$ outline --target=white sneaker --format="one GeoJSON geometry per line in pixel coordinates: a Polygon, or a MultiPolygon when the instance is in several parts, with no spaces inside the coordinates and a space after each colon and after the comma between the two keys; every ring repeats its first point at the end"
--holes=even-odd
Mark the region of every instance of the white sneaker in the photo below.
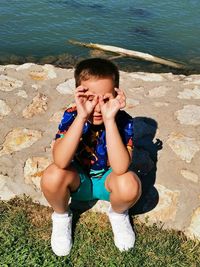
{"type": "Polygon", "coordinates": [[[123,213],[117,213],[111,209],[113,208],[111,206],[108,211],[108,215],[112,228],[114,236],[114,242],[117,248],[121,251],[126,251],[134,247],[135,239],[135,234],[132,228],[129,218],[128,211],[126,211],[123,213]]]}
{"type": "Polygon", "coordinates": [[[52,226],[51,245],[53,252],[58,256],[65,256],[69,254],[72,246],[72,215],[68,214],[69,213],[63,214],[58,214],[54,212],[52,215],[52,221],[53,225],[52,226]]]}

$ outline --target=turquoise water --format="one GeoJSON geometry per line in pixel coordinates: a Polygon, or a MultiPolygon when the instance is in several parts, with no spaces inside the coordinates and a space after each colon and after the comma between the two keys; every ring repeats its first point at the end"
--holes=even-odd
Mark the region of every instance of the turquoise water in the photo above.
{"type": "Polygon", "coordinates": [[[4,57],[12,55],[41,57],[66,53],[80,57],[85,57],[89,54],[88,49],[72,45],[68,43],[68,39],[75,39],[80,41],[107,44],[144,52],[163,57],[181,61],[198,68],[200,60],[200,0],[170,0],[166,1],[150,0],[126,0],[122,1],[118,0],[113,1],[79,0],[81,1],[51,0],[0,0],[0,57],[4,57]]]}

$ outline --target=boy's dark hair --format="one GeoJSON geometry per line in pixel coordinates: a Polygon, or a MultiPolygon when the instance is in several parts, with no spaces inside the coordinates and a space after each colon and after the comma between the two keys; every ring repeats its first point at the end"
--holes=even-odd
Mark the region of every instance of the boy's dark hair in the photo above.
{"type": "Polygon", "coordinates": [[[118,88],[119,86],[119,71],[116,65],[109,60],[101,58],[89,58],[91,59],[86,59],[79,62],[76,66],[74,74],[76,85],[76,87],[80,85],[81,81],[85,81],[89,79],[92,76],[97,78],[101,78],[112,77],[114,86],[118,88]]]}

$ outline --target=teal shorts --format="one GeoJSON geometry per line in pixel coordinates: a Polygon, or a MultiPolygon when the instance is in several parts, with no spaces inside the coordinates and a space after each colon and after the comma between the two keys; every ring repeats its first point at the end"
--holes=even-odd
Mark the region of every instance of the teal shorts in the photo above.
{"type": "Polygon", "coordinates": [[[103,174],[104,175],[100,178],[89,177],[84,171],[81,167],[80,165],[73,161],[72,165],[78,172],[80,179],[80,185],[76,191],[75,192],[71,192],[71,195],[72,199],[82,201],[101,200],[111,201],[110,200],[110,192],[107,191],[105,187],[105,181],[108,175],[112,172],[111,168],[103,174]]]}

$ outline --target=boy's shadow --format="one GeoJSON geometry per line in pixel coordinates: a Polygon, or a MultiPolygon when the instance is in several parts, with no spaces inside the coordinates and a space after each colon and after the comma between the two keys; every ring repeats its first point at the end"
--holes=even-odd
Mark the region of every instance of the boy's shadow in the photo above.
{"type": "MultiPolygon", "coordinates": [[[[157,162],[157,157],[158,151],[162,149],[162,141],[158,139],[154,143],[154,138],[156,133],[157,127],[157,123],[154,119],[145,117],[136,117],[133,119],[134,125],[134,137],[133,135],[134,146],[133,159],[129,169],[133,171],[137,174],[140,179],[142,188],[142,193],[140,198],[136,204],[128,211],[130,215],[142,214],[147,212],[155,208],[157,204],[159,199],[159,195],[157,190],[154,186],[156,180],[157,162]]],[[[86,202],[80,201],[76,201],[72,200],[70,204],[70,208],[73,212],[73,233],[74,235],[75,228],[81,214],[91,208],[96,204],[97,200],[86,202]]]]}
{"type": "Polygon", "coordinates": [[[140,179],[142,188],[142,194],[140,198],[136,204],[129,210],[130,215],[142,214],[147,212],[155,208],[159,200],[159,195],[157,190],[154,186],[156,179],[157,163],[158,155],[158,151],[162,149],[162,141],[158,139],[154,142],[154,138],[156,133],[157,127],[157,123],[154,119],[145,117],[136,117],[132,120],[134,120],[134,135],[133,137],[134,143],[133,160],[129,170],[133,170],[137,174],[140,179]]]}

